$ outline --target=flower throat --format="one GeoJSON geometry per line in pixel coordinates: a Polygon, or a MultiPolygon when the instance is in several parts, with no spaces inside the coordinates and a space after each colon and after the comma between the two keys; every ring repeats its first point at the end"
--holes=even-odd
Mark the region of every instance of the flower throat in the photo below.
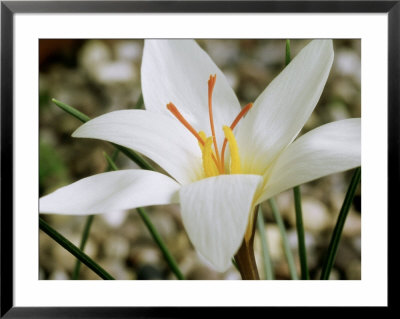
{"type": "Polygon", "coordinates": [[[239,113],[229,127],[225,125],[222,127],[225,137],[220,154],[218,149],[214,125],[212,106],[212,97],[217,75],[210,75],[208,82],[208,102],[209,118],[212,136],[207,137],[204,131],[197,132],[182,115],[178,110],[176,106],[171,102],[167,104],[167,108],[192,134],[197,138],[199,146],[202,152],[202,156],[203,166],[206,177],[216,176],[222,174],[241,174],[239,153],[236,140],[233,133],[233,130],[240,120],[250,109],[254,105],[251,103],[247,104],[239,113]],[[226,172],[224,162],[224,154],[228,142],[229,142],[230,154],[231,159],[229,172],[226,172]]]}

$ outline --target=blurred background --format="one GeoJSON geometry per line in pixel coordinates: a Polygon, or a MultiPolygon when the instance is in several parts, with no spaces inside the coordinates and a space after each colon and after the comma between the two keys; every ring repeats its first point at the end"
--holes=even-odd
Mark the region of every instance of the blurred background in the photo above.
{"type": "MultiPolygon", "coordinates": [[[[46,195],[60,187],[93,174],[104,172],[107,168],[104,152],[111,156],[115,150],[108,143],[94,140],[72,138],[71,133],[82,124],[50,101],[55,98],[78,109],[92,118],[114,110],[135,108],[140,97],[140,69],[143,45],[143,40],[85,40],[63,39],[59,40],[40,40],[39,115],[40,128],[39,153],[40,161],[39,170],[40,196],[46,195]]],[[[85,252],[117,279],[176,279],[169,269],[162,255],[136,211],[112,212],[94,218],[85,252]]],[[[284,68],[285,52],[285,40],[203,40],[197,40],[228,78],[242,105],[253,102],[273,78],[284,68]]],[[[322,262],[353,171],[328,176],[301,186],[304,224],[309,267],[312,279],[318,279],[322,262]]],[[[361,40],[334,40],[335,58],[329,78],[319,103],[301,133],[326,123],[342,119],[361,116],[361,40]]],[[[226,273],[214,272],[194,250],[184,230],[178,205],[148,207],[149,215],[186,278],[191,280],[214,279],[240,279],[240,275],[233,265],[226,273]]],[[[331,279],[361,280],[361,187],[359,187],[353,205],[346,222],[331,279]]],[[[70,279],[75,265],[75,258],[45,234],[40,231],[39,246],[40,279],[54,280],[70,279]]],[[[265,228],[276,279],[291,279],[282,246],[282,241],[268,203],[264,203],[262,207],[266,223],[265,228]]],[[[49,224],[79,247],[86,216],[71,216],[41,215],[49,224]]],[[[300,266],[298,261],[293,192],[289,190],[276,197],[283,218],[299,272],[300,266]]],[[[255,245],[256,257],[260,274],[263,278],[261,243],[256,232],[255,245]]],[[[115,160],[119,168],[137,168],[137,166],[120,153],[115,160]]],[[[97,280],[101,278],[82,264],[79,279],[97,280]]],[[[292,58],[307,44],[310,40],[291,40],[292,58]]]]}

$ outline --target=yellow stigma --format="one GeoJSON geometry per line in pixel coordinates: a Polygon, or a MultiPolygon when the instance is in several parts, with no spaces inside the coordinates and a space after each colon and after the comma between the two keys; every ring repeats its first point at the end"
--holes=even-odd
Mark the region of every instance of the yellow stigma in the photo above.
{"type": "MultiPolygon", "coordinates": [[[[204,131],[199,131],[198,133],[202,140],[203,141],[205,142],[207,138],[207,137],[204,131]]],[[[204,146],[199,140],[198,143],[198,144],[202,152],[203,152],[204,146]]]]}
{"type": "Polygon", "coordinates": [[[240,164],[240,160],[237,142],[231,129],[227,126],[223,126],[223,130],[226,138],[229,144],[230,154],[231,157],[230,174],[239,174],[241,173],[240,164]]]}
{"type": "MultiPolygon", "coordinates": [[[[219,175],[218,169],[213,159],[213,150],[212,152],[213,138],[209,137],[205,139],[205,143],[204,146],[200,146],[202,153],[203,164],[204,170],[206,177],[210,177],[219,175]]],[[[200,132],[200,134],[202,133],[204,132],[200,132]]]]}

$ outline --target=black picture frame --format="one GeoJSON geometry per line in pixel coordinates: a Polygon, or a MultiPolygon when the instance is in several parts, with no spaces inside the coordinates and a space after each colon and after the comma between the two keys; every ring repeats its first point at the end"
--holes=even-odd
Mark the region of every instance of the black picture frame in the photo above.
{"type": "MultiPolygon", "coordinates": [[[[216,316],[226,316],[227,308],[155,307],[124,307],[120,308],[102,307],[15,307],[13,296],[13,142],[13,22],[15,13],[82,13],[161,12],[182,13],[203,12],[207,13],[238,12],[255,13],[259,12],[274,13],[388,13],[388,136],[388,172],[381,172],[388,175],[388,199],[389,237],[393,234],[394,221],[391,215],[398,214],[399,162],[400,126],[398,122],[400,118],[400,32],[400,0],[394,1],[1,1],[1,216],[1,306],[0,318],[129,318],[138,317],[189,317],[211,313],[216,316]]],[[[235,315],[249,315],[249,311],[263,309],[242,307],[234,310],[235,315]]],[[[295,313],[299,316],[304,315],[308,308],[291,307],[284,310],[295,313]]],[[[393,294],[389,294],[388,307],[380,309],[389,310],[392,304],[393,294]]],[[[389,266],[392,261],[389,254],[389,266]]],[[[332,309],[334,315],[338,310],[332,309]]],[[[389,240],[389,251],[392,246],[389,240]]],[[[347,308],[348,313],[354,312],[347,308]]]]}

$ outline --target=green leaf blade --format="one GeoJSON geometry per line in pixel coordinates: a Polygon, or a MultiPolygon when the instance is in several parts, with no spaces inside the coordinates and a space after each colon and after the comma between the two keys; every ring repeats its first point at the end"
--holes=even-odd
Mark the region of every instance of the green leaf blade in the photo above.
{"type": "Polygon", "coordinates": [[[323,280],[328,280],[333,267],[337,252],[341,237],[345,222],[349,212],[359,183],[361,179],[361,167],[358,167],[354,172],[353,176],[350,183],[343,203],[333,232],[326,257],[323,266],[320,279],[323,280]]]}
{"type": "Polygon", "coordinates": [[[293,254],[291,250],[284,223],[279,211],[278,207],[274,198],[270,198],[272,199],[269,199],[269,203],[280,232],[282,238],[283,246],[285,254],[288,264],[291,277],[294,280],[298,280],[298,276],[297,273],[294,259],[293,254]]]}
{"type": "Polygon", "coordinates": [[[108,280],[114,280],[114,278],[105,270],[77,247],[66,238],[54,229],[43,219],[39,216],[39,228],[63,247],[93,271],[103,279],[108,280]]]}
{"type": "Polygon", "coordinates": [[[274,276],[272,260],[270,254],[266,235],[265,230],[265,223],[264,218],[262,212],[261,205],[259,205],[259,208],[257,216],[257,226],[261,241],[263,258],[263,263],[264,275],[267,280],[274,280],[274,276]]]}

